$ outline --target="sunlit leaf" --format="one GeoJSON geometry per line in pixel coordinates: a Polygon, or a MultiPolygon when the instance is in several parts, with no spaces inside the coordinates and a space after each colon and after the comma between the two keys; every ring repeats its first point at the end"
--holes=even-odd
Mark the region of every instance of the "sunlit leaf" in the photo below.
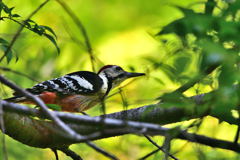
{"type": "Polygon", "coordinates": [[[219,37],[222,37],[220,38],[226,40],[224,41],[229,41],[233,40],[235,43],[240,44],[239,39],[238,32],[239,34],[239,26],[240,28],[239,22],[231,22],[223,21],[219,21],[219,37]]]}
{"type": "Polygon", "coordinates": [[[157,35],[159,35],[169,33],[175,33],[179,36],[183,38],[185,38],[186,35],[191,33],[199,37],[200,36],[206,36],[207,31],[212,30],[215,25],[215,18],[201,13],[196,13],[192,10],[179,7],[178,8],[184,13],[185,17],[175,21],[164,27],[157,35]]]}
{"type": "Polygon", "coordinates": [[[2,38],[0,38],[0,44],[7,45],[9,44],[9,42],[2,38]]]}
{"type": "Polygon", "coordinates": [[[57,37],[54,31],[53,30],[53,29],[49,28],[51,27],[41,25],[39,26],[42,27],[46,30],[53,34],[55,37],[56,39],[57,37]]]}
{"type": "Polygon", "coordinates": [[[13,57],[13,53],[11,49],[9,51],[8,48],[8,46],[4,45],[0,45],[0,47],[4,52],[4,54],[6,54],[6,56],[5,56],[8,64],[12,59],[13,57]],[[6,53],[7,49],[8,51],[7,55],[6,53]]]}
{"type": "Polygon", "coordinates": [[[2,1],[1,0],[0,5],[0,15],[2,11],[4,7],[4,5],[2,1]]]}
{"type": "Polygon", "coordinates": [[[60,53],[60,48],[58,46],[56,41],[53,36],[50,35],[45,33],[44,36],[50,40],[54,45],[56,48],[58,53],[60,53]]]}
{"type": "Polygon", "coordinates": [[[22,17],[18,14],[13,14],[12,17],[17,18],[18,17],[22,17]]]}
{"type": "Polygon", "coordinates": [[[240,6],[240,1],[239,0],[235,0],[234,3],[229,3],[229,7],[223,12],[223,16],[227,16],[229,14],[235,15],[237,12],[238,10],[239,12],[240,6]]]}
{"type": "Polygon", "coordinates": [[[0,38],[0,45],[1,49],[5,52],[3,53],[7,55],[6,56],[6,57],[8,64],[11,60],[13,56],[12,50],[10,49],[7,54],[6,53],[6,51],[7,51],[9,46],[9,42],[2,38],[0,38]]]}
{"type": "Polygon", "coordinates": [[[15,7],[12,7],[10,8],[9,9],[10,14],[15,7]]]}
{"type": "Polygon", "coordinates": [[[213,42],[209,40],[202,40],[202,41],[198,43],[202,48],[202,56],[203,56],[201,64],[201,69],[203,70],[209,66],[218,65],[222,63],[226,57],[226,55],[228,52],[221,44],[213,42]]]}
{"type": "Polygon", "coordinates": [[[157,77],[153,77],[154,79],[155,80],[159,83],[163,85],[165,84],[164,81],[161,80],[161,79],[157,77]]]}
{"type": "Polygon", "coordinates": [[[6,14],[9,14],[10,12],[9,8],[4,4],[3,5],[3,9],[6,14]]]}
{"type": "Polygon", "coordinates": [[[62,110],[61,106],[54,104],[46,104],[48,108],[49,108],[56,111],[61,111],[62,110]]]}
{"type": "Polygon", "coordinates": [[[177,58],[174,62],[174,66],[177,72],[177,74],[179,74],[183,72],[186,68],[190,62],[190,57],[185,56],[181,56],[177,58]]]}
{"type": "Polygon", "coordinates": [[[236,108],[238,106],[238,102],[239,102],[237,93],[234,87],[231,86],[227,87],[222,87],[216,92],[216,96],[222,98],[216,99],[214,109],[213,107],[212,112],[220,114],[224,114],[224,117],[228,117],[226,116],[232,117],[231,110],[236,108]]]}
{"type": "Polygon", "coordinates": [[[33,20],[29,19],[28,19],[25,21],[31,23],[36,24],[33,20]]]}

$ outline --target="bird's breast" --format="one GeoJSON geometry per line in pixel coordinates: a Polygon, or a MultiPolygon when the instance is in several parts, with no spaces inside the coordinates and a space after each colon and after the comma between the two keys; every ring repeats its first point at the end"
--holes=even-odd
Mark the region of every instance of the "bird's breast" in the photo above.
{"type": "Polygon", "coordinates": [[[100,96],[94,95],[90,96],[78,95],[71,95],[67,96],[58,100],[56,104],[62,107],[62,111],[75,112],[81,112],[86,110],[92,107],[98,103],[100,102],[100,96]]]}

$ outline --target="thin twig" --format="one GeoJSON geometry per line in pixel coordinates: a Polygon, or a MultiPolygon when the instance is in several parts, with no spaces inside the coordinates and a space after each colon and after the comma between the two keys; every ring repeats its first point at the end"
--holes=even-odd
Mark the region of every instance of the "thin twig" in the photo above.
{"type": "Polygon", "coordinates": [[[56,116],[54,112],[50,112],[50,111],[43,101],[39,98],[30,93],[25,90],[22,89],[16,85],[9,81],[7,79],[0,75],[0,82],[8,86],[17,92],[22,94],[28,98],[32,99],[42,110],[45,114],[49,116],[50,119],[54,121],[56,125],[62,129],[62,130],[68,134],[65,136],[69,136],[70,139],[79,139],[83,138],[82,136],[78,134],[68,126],[61,120],[56,116]]]}
{"type": "Polygon", "coordinates": [[[141,158],[138,159],[140,160],[144,160],[151,156],[152,155],[158,152],[160,149],[157,149],[149,153],[141,158]]]}
{"type": "MultiPolygon", "coordinates": [[[[169,154],[167,154],[171,151],[170,150],[171,145],[170,147],[171,143],[170,145],[172,139],[173,139],[172,135],[168,133],[166,134],[165,134],[163,146],[163,150],[166,152],[164,152],[164,156],[163,160],[168,160],[169,154]]],[[[175,133],[174,134],[175,136],[175,133]]]]}
{"type": "Polygon", "coordinates": [[[160,146],[149,137],[150,136],[145,135],[143,136],[147,138],[146,139],[150,142],[160,150],[164,153],[171,157],[172,159],[177,160],[178,160],[178,159],[168,152],[165,151],[163,147],[160,146]]]}
{"type": "Polygon", "coordinates": [[[122,88],[120,86],[119,91],[119,92],[123,106],[123,109],[126,110],[127,110],[128,106],[128,102],[127,101],[124,93],[122,88]]]}
{"type": "Polygon", "coordinates": [[[51,149],[53,152],[55,156],[56,160],[59,160],[57,149],[51,149]]]}
{"type": "Polygon", "coordinates": [[[240,133],[240,125],[238,125],[237,131],[234,139],[234,143],[238,143],[238,141],[240,133]]]}
{"type": "Polygon", "coordinates": [[[85,143],[87,144],[87,145],[94,149],[98,152],[109,158],[113,160],[119,160],[117,157],[112,154],[97,146],[93,143],[89,141],[85,143]]]}
{"type": "Polygon", "coordinates": [[[66,154],[66,155],[70,157],[74,160],[83,160],[80,156],[73,151],[68,148],[59,148],[61,149],[57,149],[59,150],[66,154]]]}
{"type": "Polygon", "coordinates": [[[93,50],[91,44],[86,30],[84,26],[80,20],[72,10],[64,1],[60,0],[56,0],[62,7],[66,12],[72,19],[76,25],[77,25],[81,32],[83,36],[86,46],[87,51],[89,55],[92,67],[93,72],[97,72],[96,71],[94,63],[95,59],[93,54],[93,50]]]}
{"type": "MultiPolygon", "coordinates": [[[[238,119],[237,129],[234,139],[234,143],[236,143],[237,144],[239,139],[240,133],[240,117],[238,117],[237,121],[238,119]]],[[[238,105],[237,108],[236,108],[238,112],[238,115],[240,115],[240,108],[238,105]]]]}
{"type": "Polygon", "coordinates": [[[85,45],[84,47],[84,42],[83,42],[79,39],[74,36],[74,33],[71,32],[71,30],[66,23],[62,23],[62,25],[63,25],[65,30],[69,36],[72,41],[77,44],[77,45],[80,49],[84,49],[85,45]]]}
{"type": "Polygon", "coordinates": [[[180,152],[182,152],[183,149],[186,148],[189,143],[190,142],[187,142],[184,144],[177,150],[172,153],[174,155],[180,152]]]}
{"type": "Polygon", "coordinates": [[[18,71],[16,71],[6,67],[1,67],[0,65],[0,68],[1,70],[10,72],[20,75],[29,79],[36,82],[40,82],[39,81],[32,77],[28,75],[18,71]]]}
{"type": "MultiPolygon", "coordinates": [[[[121,89],[126,87],[135,81],[139,79],[136,79],[138,78],[130,80],[127,84],[126,84],[119,87],[118,88],[120,89],[121,87],[121,89]]],[[[120,90],[117,90],[117,91],[106,97],[107,99],[116,95],[120,93],[120,90]]]]}
{"type": "MultiPolygon", "coordinates": [[[[86,50],[85,47],[84,42],[83,42],[79,39],[75,37],[73,33],[72,33],[70,28],[64,23],[63,24],[63,25],[67,33],[72,41],[77,44],[77,46],[81,49],[86,50]]],[[[104,66],[104,64],[95,54],[94,58],[94,62],[96,62],[98,64],[102,66],[104,66]]],[[[90,60],[92,59],[90,56],[90,60]]],[[[91,63],[92,64],[93,64],[92,60],[91,63]]],[[[93,70],[93,67],[92,68],[93,70]]]]}
{"type": "Polygon", "coordinates": [[[8,47],[6,51],[2,57],[0,58],[0,62],[4,59],[5,55],[6,57],[7,55],[12,48],[17,39],[24,28],[26,21],[32,18],[41,8],[47,4],[50,0],[47,0],[45,1],[41,4],[27,17],[25,21],[23,21],[23,25],[21,25],[15,34],[8,47]]]}

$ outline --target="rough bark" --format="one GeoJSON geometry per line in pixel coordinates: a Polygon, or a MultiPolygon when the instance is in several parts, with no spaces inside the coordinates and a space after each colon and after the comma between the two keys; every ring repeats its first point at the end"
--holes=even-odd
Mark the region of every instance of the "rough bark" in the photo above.
{"type": "MultiPolygon", "coordinates": [[[[103,116],[97,117],[90,117],[77,114],[59,112],[55,112],[56,115],[78,133],[84,136],[93,135],[98,135],[96,136],[90,136],[88,140],[92,140],[121,135],[130,133],[137,134],[159,135],[163,135],[167,134],[169,130],[162,128],[157,124],[167,124],[200,117],[204,115],[193,113],[187,109],[174,107],[166,108],[161,108],[161,104],[154,104],[125,111],[105,115],[104,117],[108,123],[103,122],[103,116]],[[120,120],[113,120],[118,119],[120,120]]],[[[38,110],[26,107],[21,105],[8,103],[3,101],[0,101],[4,111],[4,121],[6,134],[12,137],[12,138],[30,146],[42,148],[56,148],[66,146],[74,143],[78,143],[87,141],[86,139],[78,141],[72,139],[67,136],[51,121],[46,118],[49,118],[38,110]],[[37,117],[43,118],[41,119],[35,117],[37,117]]],[[[215,143],[210,142],[211,139],[207,137],[195,135],[190,135],[184,132],[179,133],[177,138],[186,139],[190,141],[208,145],[210,146],[217,147],[225,146],[232,150],[234,149],[239,152],[240,148],[238,144],[233,144],[230,142],[215,140],[211,141],[215,143]]],[[[203,103],[202,99],[203,95],[194,97],[194,101],[198,107],[201,107],[203,103]]],[[[238,124],[237,120],[231,120],[231,123],[238,124]]]]}

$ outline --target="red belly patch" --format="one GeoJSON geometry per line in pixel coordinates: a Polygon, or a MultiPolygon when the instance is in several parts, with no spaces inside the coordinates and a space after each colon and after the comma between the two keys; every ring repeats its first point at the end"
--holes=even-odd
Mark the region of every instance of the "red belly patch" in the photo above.
{"type": "Polygon", "coordinates": [[[81,111],[81,98],[77,95],[69,95],[71,96],[67,96],[58,101],[58,106],[59,104],[62,108],[62,111],[75,112],[81,111]]]}
{"type": "MultiPolygon", "coordinates": [[[[73,112],[80,112],[88,109],[95,105],[97,103],[96,98],[92,97],[86,97],[82,95],[74,95],[58,96],[57,93],[46,91],[37,96],[46,104],[55,104],[60,106],[62,111],[73,112]]],[[[35,104],[35,102],[28,100],[25,101],[20,103],[31,104],[35,104]]]]}
{"type": "Polygon", "coordinates": [[[52,92],[44,92],[40,94],[39,97],[40,98],[45,102],[43,103],[50,104],[55,104],[56,102],[57,97],[56,93],[52,92]]]}

